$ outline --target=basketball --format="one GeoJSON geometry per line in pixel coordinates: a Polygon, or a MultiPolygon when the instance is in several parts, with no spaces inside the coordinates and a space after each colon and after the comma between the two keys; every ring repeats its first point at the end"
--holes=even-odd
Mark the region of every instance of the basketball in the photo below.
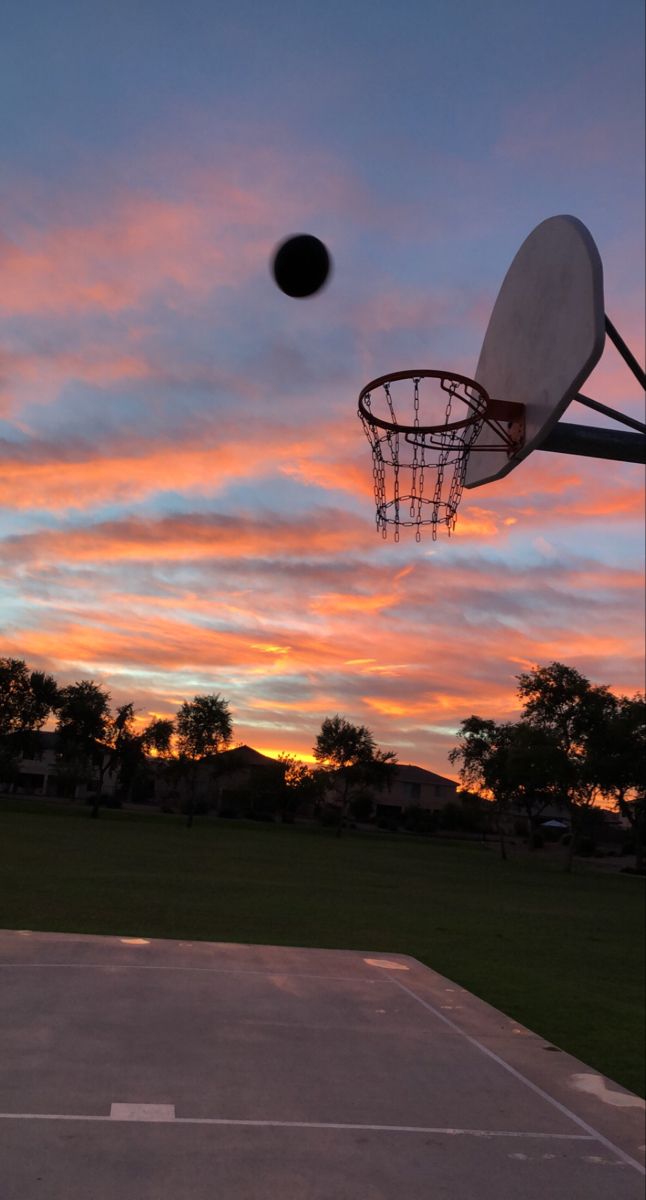
{"type": "Polygon", "coordinates": [[[330,255],[325,245],[315,236],[307,234],[298,234],[289,237],[279,245],[274,254],[271,267],[274,280],[282,292],[293,298],[303,298],[314,294],[320,290],[328,278],[331,267],[330,255]]]}

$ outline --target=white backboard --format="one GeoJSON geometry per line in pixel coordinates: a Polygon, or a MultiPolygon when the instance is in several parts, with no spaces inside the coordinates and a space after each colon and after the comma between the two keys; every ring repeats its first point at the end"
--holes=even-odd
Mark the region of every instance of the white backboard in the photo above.
{"type": "MultiPolygon", "coordinates": [[[[565,215],[548,218],[533,230],[520,248],[505,277],[491,315],[474,378],[485,388],[491,398],[525,404],[525,444],[511,459],[505,449],[479,452],[477,440],[469,457],[465,485],[469,489],[505,476],[546,438],[602,355],[605,337],[602,261],[588,229],[575,217],[565,215]]],[[[493,431],[485,425],[479,439],[491,443],[493,431]]]]}

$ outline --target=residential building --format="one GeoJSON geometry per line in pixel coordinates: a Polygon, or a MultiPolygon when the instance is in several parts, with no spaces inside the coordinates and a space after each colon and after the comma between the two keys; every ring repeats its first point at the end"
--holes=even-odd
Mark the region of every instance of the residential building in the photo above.
{"type": "Polygon", "coordinates": [[[411,764],[397,764],[393,774],[391,785],[375,795],[378,816],[382,809],[386,815],[394,815],[393,810],[397,808],[401,814],[408,808],[417,807],[427,810],[437,810],[442,808],[448,803],[456,800],[458,786],[456,782],[424,768],[411,764]]]}
{"type": "MultiPolygon", "coordinates": [[[[280,762],[261,753],[246,745],[241,745],[199,761],[196,766],[194,803],[200,808],[214,810],[221,815],[239,815],[255,807],[262,808],[263,797],[275,795],[282,785],[285,768],[280,762]]],[[[187,776],[161,769],[155,782],[155,799],[163,806],[180,806],[187,800],[191,781],[187,776]]]]}
{"type": "MultiPolygon", "coordinates": [[[[29,736],[29,751],[18,753],[15,763],[15,772],[10,780],[0,781],[0,789],[15,795],[68,796],[82,800],[93,793],[96,781],[91,778],[78,783],[71,781],[69,772],[59,760],[58,753],[58,736],[57,732],[37,731],[29,736]]],[[[102,789],[103,795],[110,796],[115,792],[116,778],[107,771],[104,776],[102,789]]]]}

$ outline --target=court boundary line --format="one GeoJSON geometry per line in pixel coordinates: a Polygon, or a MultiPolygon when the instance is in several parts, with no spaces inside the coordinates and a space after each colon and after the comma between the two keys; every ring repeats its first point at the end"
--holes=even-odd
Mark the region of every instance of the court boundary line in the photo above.
{"type": "Polygon", "coordinates": [[[265,1128],[338,1130],[430,1134],[453,1136],[469,1136],[479,1138],[525,1138],[537,1140],[595,1141],[594,1135],[525,1131],[488,1130],[447,1127],[435,1127],[343,1122],[289,1121],[266,1119],[252,1119],[162,1116],[141,1118],[137,1117],[85,1114],[10,1113],[2,1112],[0,1120],[34,1120],[99,1122],[117,1124],[162,1124],[166,1125],[181,1124],[265,1128]]]}
{"type": "Polygon", "coordinates": [[[383,984],[387,982],[387,976],[363,976],[342,977],[325,974],[314,974],[281,970],[244,970],[206,966],[174,965],[133,963],[71,963],[37,962],[0,962],[0,968],[46,968],[91,969],[156,970],[170,971],[259,976],[264,978],[283,977],[322,980],[333,982],[383,984]]]}
{"type": "Polygon", "coordinates": [[[398,987],[412,998],[434,1016],[495,1062],[511,1075],[583,1129],[596,1140],[621,1158],[623,1162],[637,1170],[642,1175],[646,1175],[646,1168],[615,1144],[539,1086],[529,1079],[495,1052],[461,1029],[458,1025],[396,978],[388,975],[387,980],[393,985],[398,987]]]}

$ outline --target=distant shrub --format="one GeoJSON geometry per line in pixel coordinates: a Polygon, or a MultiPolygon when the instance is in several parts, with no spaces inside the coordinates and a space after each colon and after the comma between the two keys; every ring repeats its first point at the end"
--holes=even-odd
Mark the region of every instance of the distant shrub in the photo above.
{"type": "MultiPolygon", "coordinates": [[[[122,806],[122,801],[120,797],[110,794],[105,794],[101,796],[100,803],[102,808],[111,809],[120,809],[122,806]]],[[[85,798],[85,804],[88,806],[93,806],[96,800],[96,794],[89,793],[85,798]]]]}
{"type": "Polygon", "coordinates": [[[438,815],[436,812],[425,809],[420,806],[410,806],[404,813],[402,822],[404,829],[411,833],[428,834],[434,833],[437,829],[439,824],[438,815]]]}
{"type": "Polygon", "coordinates": [[[381,829],[396,832],[399,827],[400,819],[400,815],[397,810],[390,814],[382,814],[377,820],[377,826],[381,829]]]}
{"type": "Polygon", "coordinates": [[[564,833],[563,827],[556,827],[543,824],[539,831],[545,842],[550,843],[555,843],[561,841],[564,833]]]}
{"type": "MultiPolygon", "coordinates": [[[[447,831],[458,831],[471,833],[482,832],[486,818],[482,807],[471,799],[463,801],[449,801],[439,812],[440,828],[447,831]]],[[[516,829],[517,836],[523,836],[516,829]]]]}
{"type": "Polygon", "coordinates": [[[373,802],[371,797],[367,795],[358,795],[353,800],[350,806],[350,812],[356,821],[365,822],[370,820],[373,814],[373,802]]]}

